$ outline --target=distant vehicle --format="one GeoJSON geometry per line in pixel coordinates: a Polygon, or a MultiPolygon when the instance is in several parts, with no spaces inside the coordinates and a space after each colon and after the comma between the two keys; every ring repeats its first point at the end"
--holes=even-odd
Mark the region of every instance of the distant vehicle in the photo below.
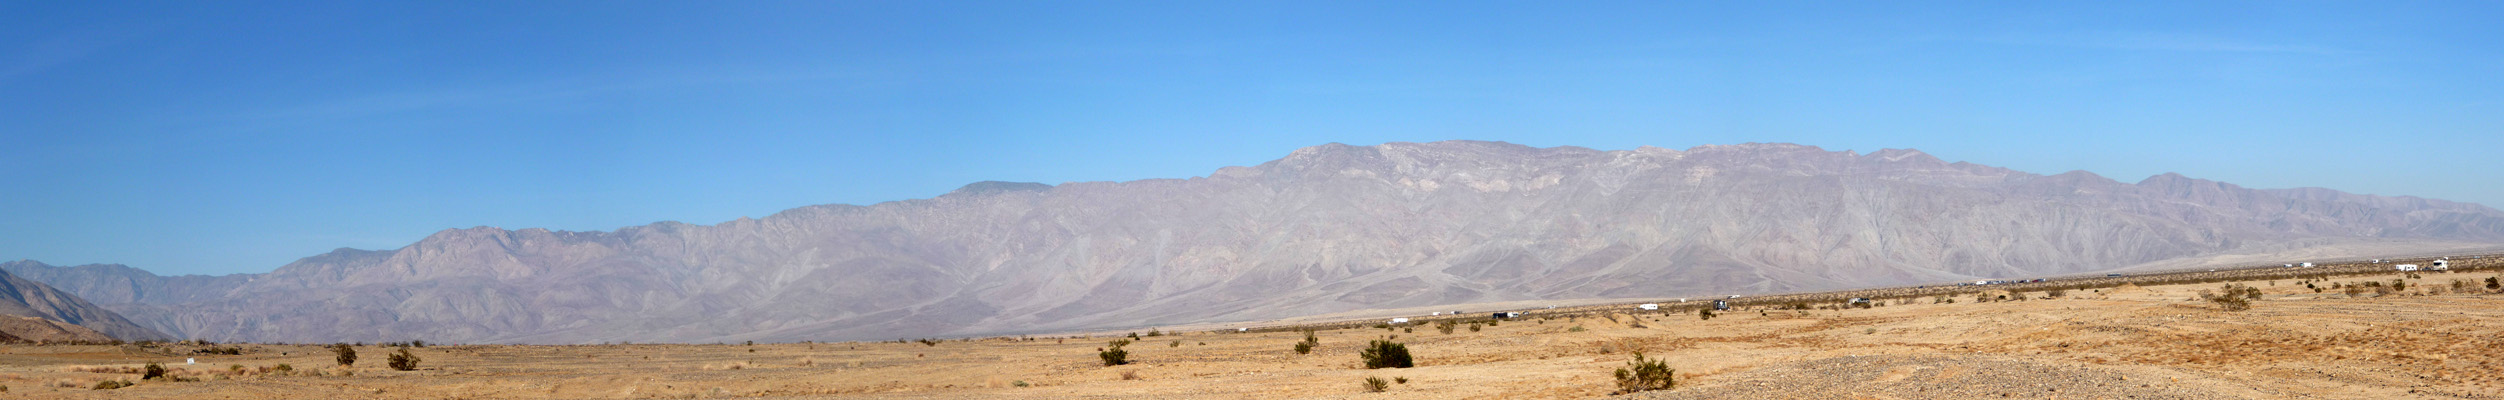
{"type": "Polygon", "coordinates": [[[2124,276],[2123,274],[2119,274],[2115,273],[2117,274],[2107,274],[2104,276],[2109,277],[2120,277],[2124,276]]]}
{"type": "Polygon", "coordinates": [[[2284,264],[2283,263],[2282,268],[2292,268],[2296,266],[2293,264],[2284,264]]]}
{"type": "Polygon", "coordinates": [[[1394,324],[1402,324],[1410,322],[1409,318],[1394,318],[1389,321],[1389,323],[1394,324]]]}
{"type": "Polygon", "coordinates": [[[2308,268],[2315,267],[2314,263],[2307,262],[2305,263],[2300,263],[2299,266],[2304,268],[2308,268]]]}
{"type": "Polygon", "coordinates": [[[1636,307],[1643,310],[1659,310],[1659,304],[1646,303],[1648,304],[1641,304],[1636,307]]]}
{"type": "Polygon", "coordinates": [[[2417,271],[2421,268],[2415,264],[2400,264],[2395,266],[2395,270],[2400,271],[2417,271]]]}
{"type": "Polygon", "coordinates": [[[1872,303],[1870,299],[1864,298],[1853,298],[1847,301],[1847,305],[1863,305],[1872,303]]]}
{"type": "Polygon", "coordinates": [[[2436,260],[2430,263],[2430,270],[2441,271],[2448,270],[2448,264],[2446,260],[2436,260]]]}
{"type": "Polygon", "coordinates": [[[1730,295],[1726,297],[1729,299],[1734,299],[1741,298],[1741,296],[1739,295],[1730,295]]]}
{"type": "Polygon", "coordinates": [[[1491,314],[1491,318],[1498,319],[1504,319],[1515,318],[1521,314],[1517,312],[1499,312],[1491,314]]]}
{"type": "Polygon", "coordinates": [[[1714,309],[1721,311],[1726,311],[1730,309],[1728,302],[1725,300],[1714,300],[1714,309]]]}
{"type": "Polygon", "coordinates": [[[1993,281],[1987,280],[1979,280],[1974,283],[1974,285],[1987,285],[1992,284],[1993,281]]]}
{"type": "Polygon", "coordinates": [[[1442,312],[1434,312],[1430,313],[1430,316],[1438,316],[1442,315],[1442,312]]]}

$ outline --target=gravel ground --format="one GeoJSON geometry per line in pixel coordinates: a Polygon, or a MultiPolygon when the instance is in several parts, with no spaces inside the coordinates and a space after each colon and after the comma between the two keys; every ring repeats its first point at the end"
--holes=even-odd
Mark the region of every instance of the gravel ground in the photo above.
{"type": "Polygon", "coordinates": [[[2222,388],[2211,382],[2194,385],[2179,384],[2162,371],[2107,367],[2081,363],[2047,362],[1999,356],[1889,355],[1829,358],[1780,364],[1714,377],[1696,387],[1623,395],[1616,399],[1932,399],[1936,398],[2195,399],[2258,398],[2265,396],[2231,387],[2222,388]]]}

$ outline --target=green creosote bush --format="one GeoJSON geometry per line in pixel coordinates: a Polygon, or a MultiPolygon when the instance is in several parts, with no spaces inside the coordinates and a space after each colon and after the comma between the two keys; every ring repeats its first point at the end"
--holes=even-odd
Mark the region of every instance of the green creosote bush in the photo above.
{"type": "Polygon", "coordinates": [[[1318,345],[1318,340],[1313,331],[1306,330],[1304,339],[1294,345],[1294,350],[1299,354],[1309,354],[1311,350],[1318,345]]]}
{"type": "Polygon", "coordinates": [[[1397,343],[1386,340],[1376,340],[1370,342],[1369,346],[1360,353],[1366,369],[1395,368],[1409,368],[1414,366],[1410,353],[1404,344],[1397,343]]]}
{"type": "Polygon", "coordinates": [[[143,368],[143,375],[142,380],[148,380],[164,378],[167,372],[165,368],[159,364],[154,362],[148,362],[143,368]]]}
{"type": "Polygon", "coordinates": [[[1128,352],[1122,347],[1130,342],[1126,340],[1116,342],[1106,350],[1099,353],[1100,358],[1104,366],[1115,366],[1128,364],[1127,358],[1128,352]]]}
{"type": "Polygon", "coordinates": [[[1674,370],[1666,366],[1664,361],[1653,359],[1649,360],[1640,352],[1636,352],[1626,368],[1618,368],[1614,373],[1619,390],[1616,394],[1623,394],[1654,390],[1664,390],[1674,388],[1674,370]]]}
{"type": "Polygon", "coordinates": [[[1363,386],[1367,392],[1383,392],[1387,390],[1390,383],[1378,377],[1367,377],[1364,381],[1363,386]]]}

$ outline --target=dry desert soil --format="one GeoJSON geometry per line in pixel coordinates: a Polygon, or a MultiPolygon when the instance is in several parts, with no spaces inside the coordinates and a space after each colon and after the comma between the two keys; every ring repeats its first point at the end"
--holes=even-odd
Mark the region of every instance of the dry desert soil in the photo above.
{"type": "Polygon", "coordinates": [[[1617,307],[1531,314],[1492,326],[1459,324],[1448,334],[1429,324],[1390,329],[1363,327],[1319,330],[1320,346],[1309,355],[1290,350],[1303,334],[1282,329],[1241,333],[1211,329],[1147,336],[1126,347],[1131,365],[1104,366],[1097,354],[1113,336],[956,339],[926,343],[627,344],[566,346],[442,345],[410,349],[422,360],[415,371],[385,369],[387,346],[361,346],[354,367],[339,367],[322,346],[241,344],[242,355],[192,354],[208,345],[0,345],[0,399],[336,399],[948,398],[1225,399],[1314,398],[1522,399],[1527,398],[1819,398],[1852,399],[1999,398],[2128,399],[2296,398],[2504,398],[2504,296],[2482,286],[2495,272],[2404,274],[2336,276],[2327,281],[2253,280],[2265,294],[2246,311],[2225,311],[2197,296],[2224,283],[2131,286],[2015,293],[2026,300],[1979,302],[1972,296],[1888,299],[1871,308],[1753,306],[1706,321],[1692,311],[1646,311],[1617,307]],[[1676,389],[1619,394],[1612,376],[1638,350],[1675,368],[1676,389]],[[1357,353],[1370,339],[1404,342],[1419,364],[1413,368],[1363,370],[1357,353]],[[2405,292],[2347,294],[2327,287],[2406,281],[2405,292]],[[164,363],[177,379],[142,380],[138,370],[146,362],[164,363]],[[1365,391],[1365,378],[1406,379],[1379,393],[1365,391]],[[137,383],[117,390],[91,388],[107,380],[137,383]]]}

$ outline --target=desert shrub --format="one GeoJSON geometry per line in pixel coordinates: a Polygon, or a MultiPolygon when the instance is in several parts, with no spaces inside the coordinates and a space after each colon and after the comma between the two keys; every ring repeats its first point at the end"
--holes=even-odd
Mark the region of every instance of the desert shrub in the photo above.
{"type": "Polygon", "coordinates": [[[1383,392],[1387,390],[1390,383],[1378,377],[1368,377],[1363,381],[1363,386],[1367,392],[1383,392]]]}
{"type": "Polygon", "coordinates": [[[215,347],[213,346],[194,350],[194,354],[223,355],[240,355],[243,350],[239,347],[234,346],[222,347],[215,347]]]}
{"type": "Polygon", "coordinates": [[[142,380],[157,379],[165,377],[167,371],[164,367],[157,363],[153,362],[148,362],[143,368],[143,373],[142,380]]]}
{"type": "Polygon", "coordinates": [[[91,387],[92,390],[107,390],[135,386],[135,384],[126,380],[106,380],[99,382],[91,387]]]}
{"type": "Polygon", "coordinates": [[[1294,350],[1299,354],[1308,354],[1312,349],[1318,345],[1318,340],[1313,331],[1304,331],[1305,338],[1294,345],[1294,350]]]}
{"type": "Polygon", "coordinates": [[[1411,356],[1405,345],[1385,340],[1375,340],[1359,354],[1367,369],[1392,368],[1409,368],[1414,366],[1411,356]]]}
{"type": "Polygon", "coordinates": [[[1402,328],[1402,333],[1414,333],[1414,331],[1413,327],[1402,328]]]}
{"type": "Polygon", "coordinates": [[[1469,325],[1469,331],[1474,332],[1480,332],[1482,329],[1482,324],[1478,323],[1473,323],[1469,325]]]}
{"type": "Polygon", "coordinates": [[[1123,349],[1123,345],[1129,343],[1126,341],[1121,341],[1098,354],[1104,366],[1115,366],[1127,364],[1127,351],[1123,349]]]}
{"type": "Polygon", "coordinates": [[[2057,289],[2046,292],[2047,298],[2062,298],[2066,296],[2067,292],[2066,290],[2059,290],[2057,289]]]}
{"type": "Polygon", "coordinates": [[[1015,387],[1028,387],[1032,385],[1025,381],[1021,380],[1017,380],[1011,384],[1015,387]]]}
{"type": "Polygon", "coordinates": [[[1178,347],[1181,345],[1182,341],[1180,340],[1174,340],[1169,343],[1169,347],[1178,347]]]}
{"type": "Polygon", "coordinates": [[[2345,286],[2341,288],[2343,294],[2349,297],[2357,297],[2363,293],[2365,288],[2357,286],[2345,286]]]}
{"type": "Polygon", "coordinates": [[[1717,316],[1713,311],[1709,310],[1699,310],[1699,315],[1700,319],[1708,321],[1713,318],[1717,316]]]}
{"type": "Polygon", "coordinates": [[[338,364],[342,366],[352,366],[358,357],[354,348],[348,344],[344,343],[331,345],[331,349],[335,354],[335,359],[338,364]]]}
{"type": "Polygon", "coordinates": [[[1665,365],[1665,361],[1654,359],[1647,360],[1641,352],[1636,352],[1627,367],[1615,370],[1614,375],[1621,394],[1653,390],[1666,390],[1674,387],[1674,370],[1665,365]]]}
{"type": "Polygon", "coordinates": [[[403,371],[409,371],[415,369],[420,359],[412,353],[408,347],[400,347],[397,352],[388,355],[387,359],[388,365],[391,369],[403,371]]]}
{"type": "Polygon", "coordinates": [[[2504,289],[2504,282],[2500,282],[2498,277],[2490,277],[2485,280],[2485,287],[2489,290],[2495,290],[2504,289]]]}
{"type": "Polygon", "coordinates": [[[1567,332],[1582,332],[1586,329],[1581,326],[1577,325],[1569,328],[1567,332]]]}
{"type": "Polygon", "coordinates": [[[1408,383],[1409,379],[1404,377],[1395,377],[1393,382],[1400,384],[1404,384],[1408,383]]]}
{"type": "Polygon", "coordinates": [[[1128,338],[1135,340],[1140,339],[1140,335],[1135,332],[1128,332],[1128,338]]]}
{"type": "Polygon", "coordinates": [[[2407,282],[2402,279],[2393,279],[2391,286],[2394,291],[2405,291],[2407,288],[2407,282]]]}
{"type": "Polygon", "coordinates": [[[943,341],[927,338],[917,340],[917,342],[924,344],[930,347],[934,347],[943,341]]]}
{"type": "Polygon", "coordinates": [[[1437,323],[1436,328],[1438,331],[1444,334],[1450,334],[1454,333],[1458,322],[1450,320],[1445,320],[1437,323]]]}
{"type": "Polygon", "coordinates": [[[2223,292],[2213,294],[2206,290],[2199,291],[2203,299],[2216,304],[2224,311],[2243,311],[2249,309],[2251,301],[2260,298],[2260,288],[2252,287],[2237,284],[2229,284],[2222,288],[2223,292]]]}
{"type": "Polygon", "coordinates": [[[1152,329],[1144,336],[1150,337],[1154,337],[1161,336],[1164,334],[1156,329],[1152,329]]]}
{"type": "Polygon", "coordinates": [[[1140,376],[1136,370],[1125,370],[1120,373],[1121,380],[1139,380],[1140,376]]]}

